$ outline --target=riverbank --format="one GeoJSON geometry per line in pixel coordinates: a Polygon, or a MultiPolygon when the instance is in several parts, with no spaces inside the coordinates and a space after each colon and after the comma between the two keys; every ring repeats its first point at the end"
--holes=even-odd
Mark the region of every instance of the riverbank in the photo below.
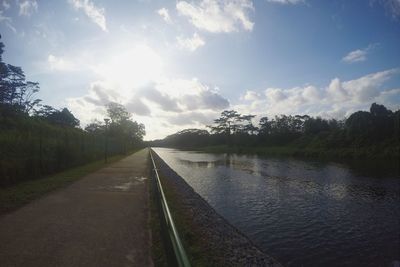
{"type": "Polygon", "coordinates": [[[192,149],[212,153],[226,153],[249,154],[253,154],[269,156],[286,156],[293,157],[314,158],[336,160],[358,160],[362,159],[373,160],[400,160],[400,147],[395,144],[386,144],[385,146],[379,145],[373,145],[366,147],[331,148],[317,148],[310,146],[234,146],[221,145],[191,148],[192,149]]]}
{"type": "Polygon", "coordinates": [[[164,189],[176,223],[193,266],[282,266],[277,261],[263,252],[238,230],[230,224],[221,216],[174,171],[161,159],[158,155],[154,154],[155,158],[160,174],[164,189]]]}

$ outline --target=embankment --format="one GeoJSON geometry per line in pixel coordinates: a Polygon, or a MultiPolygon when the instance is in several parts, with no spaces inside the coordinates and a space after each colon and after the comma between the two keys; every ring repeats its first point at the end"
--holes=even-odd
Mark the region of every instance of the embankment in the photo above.
{"type": "Polygon", "coordinates": [[[228,222],[221,216],[199,195],[190,186],[155,153],[154,157],[163,185],[164,189],[176,223],[193,266],[282,266],[280,263],[262,251],[243,234],[228,222]]]}

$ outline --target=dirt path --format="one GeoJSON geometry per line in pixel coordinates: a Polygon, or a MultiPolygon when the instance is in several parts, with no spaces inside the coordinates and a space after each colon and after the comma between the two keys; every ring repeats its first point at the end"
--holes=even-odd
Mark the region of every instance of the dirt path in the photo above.
{"type": "Polygon", "coordinates": [[[48,195],[10,214],[0,217],[0,266],[7,266],[100,266],[151,266],[150,251],[150,241],[148,223],[148,200],[147,179],[149,172],[148,150],[144,149],[118,162],[89,175],[68,187],[48,195]]]}

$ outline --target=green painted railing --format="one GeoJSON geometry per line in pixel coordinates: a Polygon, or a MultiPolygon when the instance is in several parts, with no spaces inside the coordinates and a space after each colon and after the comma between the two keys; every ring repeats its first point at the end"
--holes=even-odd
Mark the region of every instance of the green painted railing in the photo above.
{"type": "Polygon", "coordinates": [[[150,147],[150,155],[152,162],[157,188],[158,193],[160,197],[160,200],[162,209],[162,213],[163,213],[161,217],[165,220],[166,228],[167,226],[169,240],[172,245],[173,250],[175,255],[176,261],[180,267],[189,267],[191,266],[184,248],[181,241],[179,237],[178,231],[173,220],[166,198],[164,192],[159,176],[158,172],[153,156],[153,151],[150,147]]]}

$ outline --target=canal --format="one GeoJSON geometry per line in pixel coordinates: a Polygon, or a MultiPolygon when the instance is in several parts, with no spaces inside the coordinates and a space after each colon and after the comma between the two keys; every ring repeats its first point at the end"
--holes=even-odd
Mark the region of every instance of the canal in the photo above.
{"type": "Polygon", "coordinates": [[[155,152],[219,213],[245,234],[266,252],[287,266],[390,266],[396,261],[400,261],[400,182],[398,166],[373,162],[336,163],[312,160],[303,160],[287,158],[270,158],[253,155],[215,154],[163,148],[154,148],[155,152]]]}

